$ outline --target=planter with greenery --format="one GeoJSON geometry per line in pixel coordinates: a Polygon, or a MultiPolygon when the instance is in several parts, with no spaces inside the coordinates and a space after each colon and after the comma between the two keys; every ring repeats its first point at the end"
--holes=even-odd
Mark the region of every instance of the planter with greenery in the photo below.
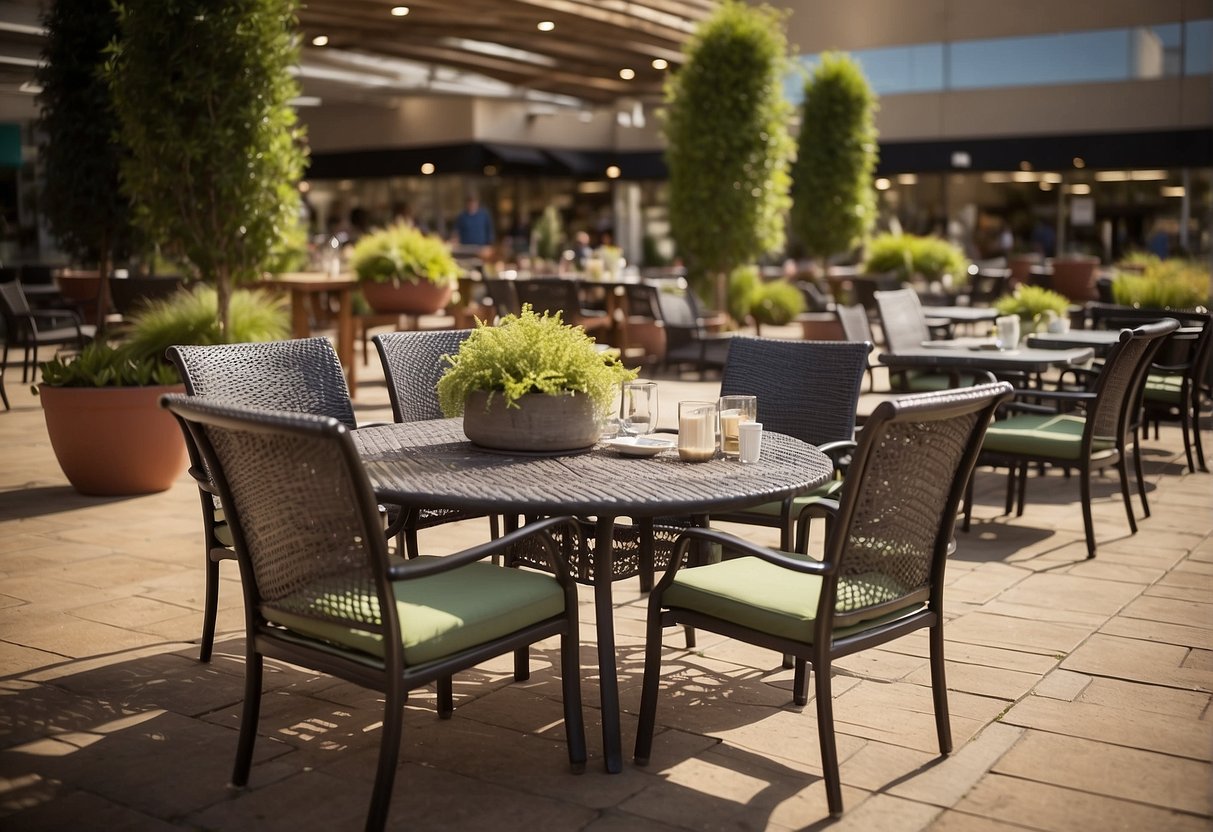
{"type": "Polygon", "coordinates": [[[1118,304],[1143,308],[1185,310],[1207,307],[1210,303],[1210,277],[1208,267],[1194,262],[1178,259],[1161,260],[1155,258],[1140,260],[1140,273],[1121,271],[1113,279],[1112,288],[1113,298],[1118,304]]]}
{"type": "Polygon", "coordinates": [[[920,236],[909,234],[883,234],[872,239],[868,245],[864,265],[865,272],[872,274],[896,273],[904,282],[910,282],[917,278],[927,282],[947,282],[954,288],[967,283],[969,262],[960,249],[952,243],[934,236],[920,236]]]}
{"type": "Polygon", "coordinates": [[[582,328],[564,325],[560,315],[538,315],[526,304],[519,316],[508,316],[495,327],[480,324],[450,359],[451,366],[439,381],[437,389],[443,413],[449,417],[464,415],[464,432],[474,444],[501,450],[560,453],[592,447],[600,435],[603,418],[609,415],[621,382],[635,378],[636,371],[625,368],[614,353],[601,353],[582,328]]]}
{"type": "Polygon", "coordinates": [[[763,282],[756,267],[748,266],[734,271],[730,277],[729,286],[729,314],[738,322],[753,320],[760,335],[762,325],[782,326],[790,323],[806,309],[805,297],[798,287],[783,280],[763,282]]]}
{"type": "MultiPolygon", "coordinates": [[[[70,359],[56,359],[41,365],[43,381],[38,389],[52,447],[68,480],[81,493],[92,495],[127,495],[167,490],[186,467],[186,451],[179,427],[169,413],[158,406],[160,395],[183,390],[175,368],[163,358],[166,347],[175,344],[207,344],[220,342],[215,289],[203,287],[150,304],[132,318],[128,338],[115,346],[98,340],[70,359]]],[[[287,312],[284,300],[244,291],[232,295],[230,334],[235,341],[280,340],[287,335],[287,312]]]]}
{"type": "Polygon", "coordinates": [[[1093,256],[1076,254],[1057,257],[1052,260],[1052,288],[1072,301],[1079,304],[1099,299],[1095,284],[1100,258],[1093,256]]]}
{"type": "Polygon", "coordinates": [[[436,236],[427,235],[411,225],[399,224],[364,235],[354,246],[351,258],[351,267],[358,277],[363,297],[375,312],[382,314],[433,314],[445,308],[457,283],[459,268],[446,242],[436,236]]]}
{"type": "Polygon", "coordinates": [[[290,101],[300,90],[291,73],[298,64],[298,32],[294,0],[241,0],[219,4],[208,0],[124,0],[118,6],[122,33],[114,42],[106,70],[120,127],[113,132],[130,151],[122,165],[122,185],[132,201],[138,226],[171,257],[180,259],[217,290],[219,330],[228,341],[229,301],[235,284],[257,280],[289,240],[299,216],[298,184],[305,160],[303,134],[290,101]]]}
{"type": "Polygon", "coordinates": [[[1017,287],[1013,293],[997,299],[993,305],[1000,315],[1015,315],[1022,321],[1021,336],[1040,331],[1052,320],[1065,319],[1068,315],[1070,302],[1064,295],[1036,286],[1024,284],[1017,287]]]}
{"type": "Polygon", "coordinates": [[[790,216],[790,228],[809,256],[824,262],[832,256],[851,251],[869,234],[876,217],[875,192],[872,179],[878,157],[874,115],[878,101],[857,63],[845,54],[827,52],[805,85],[797,157],[792,169],[792,206],[790,216]]]}
{"type": "Polygon", "coordinates": [[[794,145],[787,128],[791,110],[782,93],[787,47],[783,32],[783,14],[767,6],[752,7],[735,0],[727,0],[701,25],[687,45],[684,65],[667,80],[664,132],[669,173],[669,216],[672,235],[688,270],[689,279],[702,296],[712,286],[715,309],[727,308],[727,276],[736,268],[782,246],[784,239],[784,216],[790,204],[788,170],[794,145]]]}

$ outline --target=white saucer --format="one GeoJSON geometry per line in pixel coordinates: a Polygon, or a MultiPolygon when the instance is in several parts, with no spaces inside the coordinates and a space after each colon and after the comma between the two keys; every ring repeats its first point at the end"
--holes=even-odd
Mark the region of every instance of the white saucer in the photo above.
{"type": "Polygon", "coordinates": [[[605,440],[602,444],[606,447],[616,451],[623,455],[643,457],[649,457],[654,456],[666,450],[671,450],[677,447],[676,442],[672,440],[642,436],[638,437],[626,436],[605,440]]]}

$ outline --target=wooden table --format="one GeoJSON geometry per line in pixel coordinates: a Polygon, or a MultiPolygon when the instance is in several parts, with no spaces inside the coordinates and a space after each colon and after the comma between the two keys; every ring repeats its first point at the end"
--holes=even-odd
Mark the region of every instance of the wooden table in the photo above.
{"type": "Polygon", "coordinates": [[[356,394],[356,362],[354,352],[354,330],[351,292],[358,284],[356,277],[347,273],[334,277],[324,273],[299,272],[281,274],[265,282],[267,286],[281,288],[290,292],[291,312],[291,332],[293,338],[305,338],[311,335],[309,303],[311,296],[320,293],[331,293],[338,301],[338,328],[336,351],[344,369],[351,398],[356,394]]]}
{"type": "Polygon", "coordinates": [[[623,770],[612,595],[616,517],[647,519],[668,516],[701,516],[799,495],[827,481],[833,474],[833,462],[813,446],[774,432],[764,433],[760,462],[745,465],[721,458],[701,463],[683,463],[672,450],[650,459],[627,458],[601,447],[583,454],[549,457],[513,455],[480,449],[466,440],[460,419],[376,425],[355,431],[353,436],[377,497],[393,506],[460,509],[487,514],[542,516],[570,515],[595,518],[592,572],[596,613],[604,756],[607,772],[616,773],[623,770]]]}

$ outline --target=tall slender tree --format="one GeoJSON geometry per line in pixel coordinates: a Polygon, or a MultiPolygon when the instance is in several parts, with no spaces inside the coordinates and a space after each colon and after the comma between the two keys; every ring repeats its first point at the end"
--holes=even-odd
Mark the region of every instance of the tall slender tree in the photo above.
{"type": "Polygon", "coordinates": [[[694,283],[714,282],[716,308],[726,309],[727,276],[733,269],[783,245],[788,205],[789,167],[793,146],[787,127],[791,110],[781,88],[787,65],[787,47],[783,29],[784,14],[767,6],[752,7],[735,0],[727,0],[701,25],[687,46],[684,66],[667,81],[664,129],[669,177],[671,231],[694,283]]]}
{"type": "Polygon", "coordinates": [[[108,301],[107,280],[113,261],[129,255],[133,236],[129,201],[119,187],[120,167],[125,151],[114,139],[119,126],[103,73],[106,49],[119,32],[118,17],[109,0],[78,0],[48,4],[41,19],[47,32],[42,63],[35,73],[42,90],[38,97],[40,116],[38,124],[40,162],[42,169],[41,210],[60,248],[84,263],[96,263],[101,278],[98,299],[98,321],[103,323],[108,301]]]}
{"type": "Polygon", "coordinates": [[[257,278],[297,221],[299,205],[297,186],[305,160],[302,131],[289,101],[299,92],[289,70],[298,60],[296,0],[127,0],[119,6],[121,37],[114,43],[108,73],[123,140],[132,153],[123,168],[123,183],[135,206],[137,223],[171,253],[183,257],[217,290],[221,331],[227,336],[228,306],[233,285],[257,278]]]}
{"type": "Polygon", "coordinates": [[[853,248],[862,242],[873,226],[875,219],[875,196],[872,179],[877,160],[877,134],[874,121],[877,99],[858,64],[844,53],[826,53],[805,85],[797,158],[793,168],[791,228],[810,256],[825,259],[853,248]]]}

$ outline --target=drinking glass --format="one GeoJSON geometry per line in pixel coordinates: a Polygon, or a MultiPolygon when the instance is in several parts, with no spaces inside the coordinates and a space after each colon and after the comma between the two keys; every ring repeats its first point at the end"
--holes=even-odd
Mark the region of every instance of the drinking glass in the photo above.
{"type": "Polygon", "coordinates": [[[716,402],[691,401],[679,402],[679,419],[678,452],[682,460],[692,462],[700,462],[712,459],[716,454],[718,442],[717,433],[717,406],[716,402]]]}
{"type": "Polygon", "coordinates": [[[739,437],[739,424],[756,421],[757,415],[757,398],[751,395],[730,395],[719,398],[719,407],[721,450],[726,458],[737,458],[740,452],[739,437]]]}
{"type": "Polygon", "coordinates": [[[620,433],[625,436],[641,436],[651,433],[656,427],[658,408],[657,383],[650,381],[623,382],[619,418],[620,433]]]}

